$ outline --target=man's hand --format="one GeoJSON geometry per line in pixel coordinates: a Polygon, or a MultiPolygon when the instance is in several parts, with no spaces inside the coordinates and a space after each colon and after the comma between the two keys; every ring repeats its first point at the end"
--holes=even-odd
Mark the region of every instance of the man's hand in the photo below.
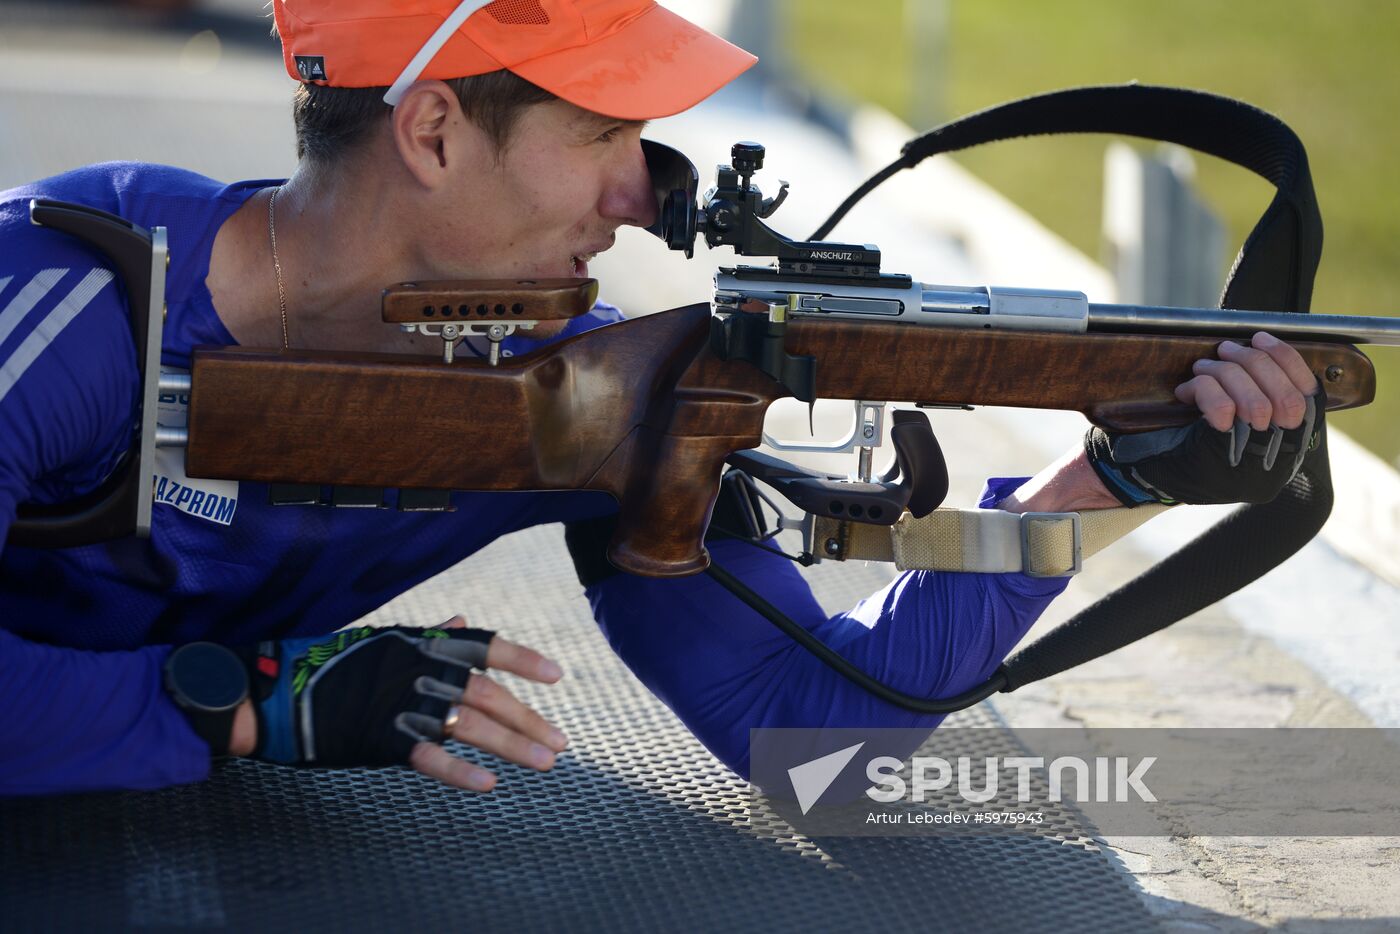
{"type": "MultiPolygon", "coordinates": [[[[474,674],[467,684],[450,737],[515,763],[543,771],[551,768],[568,741],[563,733],[485,674],[474,674]]],[[[449,785],[467,790],[490,791],[496,783],[496,776],[488,770],[451,754],[439,743],[420,742],[415,745],[408,760],[415,770],[449,785]]],[[[486,659],[487,668],[506,671],[539,683],[555,683],[563,676],[559,665],[533,650],[496,636],[491,640],[486,659]]],[[[465,620],[457,615],[442,628],[466,628],[465,620]]]]}
{"type": "Polygon", "coordinates": [[[1199,360],[1193,367],[1194,377],[1176,388],[1177,398],[1200,409],[1202,417],[1190,426],[1134,435],[1112,434],[1091,428],[1083,444],[1037,475],[1000,503],[1002,509],[1017,512],[1037,511],[1060,512],[1157,502],[1260,502],[1272,499],[1291,478],[1322,431],[1325,399],[1305,361],[1293,347],[1261,331],[1246,347],[1229,340],[1219,344],[1219,359],[1199,360]]]}
{"type": "Polygon", "coordinates": [[[1193,366],[1194,378],[1176,387],[1175,394],[1181,402],[1198,407],[1209,424],[1218,431],[1229,431],[1237,418],[1246,421],[1253,430],[1264,431],[1275,425],[1287,430],[1299,427],[1305,418],[1306,399],[1317,392],[1317,380],[1300,354],[1290,345],[1264,332],[1255,333],[1249,348],[1232,341],[1223,341],[1218,348],[1219,360],[1202,359],[1193,366]]]}
{"type": "Polygon", "coordinates": [[[487,675],[470,669],[496,668],[547,684],[560,679],[560,666],[536,652],[483,630],[468,629],[460,616],[439,627],[425,630],[405,627],[359,628],[316,637],[261,644],[242,651],[254,684],[252,700],[257,719],[256,744],[239,743],[241,718],[235,722],[233,750],[244,751],[252,744],[251,756],[285,764],[339,767],[409,764],[424,774],[459,788],[484,791],[493,788],[496,777],[489,771],[450,754],[440,743],[453,738],[527,767],[548,770],[567,743],[565,736],[487,675]]]}
{"type": "Polygon", "coordinates": [[[1176,387],[1177,398],[1200,409],[1203,418],[1185,427],[1137,434],[1117,434],[1091,428],[1084,441],[1088,459],[1105,488],[1126,507],[1148,503],[1259,503],[1272,501],[1297,472],[1307,451],[1316,444],[1323,426],[1325,399],[1313,374],[1295,348],[1261,331],[1254,336],[1249,347],[1225,340],[1218,349],[1220,359],[1201,359],[1193,366],[1194,378],[1176,387]]]}

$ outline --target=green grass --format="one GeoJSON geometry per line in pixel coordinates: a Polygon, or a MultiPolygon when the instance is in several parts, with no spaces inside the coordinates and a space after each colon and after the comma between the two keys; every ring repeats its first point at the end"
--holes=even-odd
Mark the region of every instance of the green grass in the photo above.
{"type": "MultiPolygon", "coordinates": [[[[1068,86],[1129,81],[1195,87],[1240,98],[1282,117],[1307,145],[1326,231],[1324,253],[1313,301],[1315,312],[1400,314],[1400,4],[1389,0],[1281,0],[1229,3],[1218,0],[1178,0],[1174,3],[1004,0],[950,0],[950,32],[944,64],[944,112],[951,117],[1025,95],[1068,86]]],[[[797,66],[814,81],[910,117],[912,48],[902,37],[905,0],[869,0],[857,5],[825,0],[786,0],[797,66]]],[[[1090,256],[1098,256],[1104,137],[1084,137],[1005,143],[960,155],[958,160],[1090,256]]],[[[1271,187],[1244,170],[1198,154],[1198,188],[1227,223],[1232,255],[1271,198],[1271,187]]],[[[1335,416],[1335,423],[1394,464],[1400,456],[1400,348],[1377,348],[1378,404],[1335,416]]]]}

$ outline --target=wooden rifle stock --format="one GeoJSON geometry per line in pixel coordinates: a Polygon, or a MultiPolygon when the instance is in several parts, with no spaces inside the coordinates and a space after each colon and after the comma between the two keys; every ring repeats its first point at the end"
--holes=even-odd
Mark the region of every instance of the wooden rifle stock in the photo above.
{"type": "MultiPolygon", "coordinates": [[[[619,499],[621,519],[608,556],[620,569],[649,576],[682,576],[703,570],[709,562],[703,543],[724,460],[732,452],[759,446],[766,408],[789,391],[750,363],[720,360],[710,348],[710,305],[695,304],[601,328],[490,367],[480,360],[441,361],[400,355],[201,348],[194,353],[186,470],[191,477],[449,490],[602,490],[619,499]]],[[[784,344],[789,354],[813,356],[819,398],[979,404],[1077,410],[1105,429],[1137,431],[1188,423],[1198,412],[1176,401],[1172,389],[1190,376],[1194,360],[1214,356],[1219,337],[1043,333],[827,320],[790,322],[784,344]]],[[[1374,398],[1374,370],[1365,355],[1346,343],[1294,342],[1326,389],[1329,410],[1365,405],[1374,398]]]]}
{"type": "MultiPolygon", "coordinates": [[[[1191,366],[1197,359],[1214,358],[1222,338],[1182,335],[1043,332],[875,325],[839,320],[820,321],[800,320],[790,323],[785,346],[792,355],[815,355],[817,396],[823,398],[893,400],[933,403],[962,403],[1081,411],[1093,423],[1107,430],[1134,432],[1185,424],[1198,417],[1199,411],[1176,400],[1173,388],[1192,377],[1191,366]]],[[[1327,391],[1329,410],[1362,406],[1374,400],[1375,376],[1371,360],[1350,344],[1292,341],[1327,391]]]]}

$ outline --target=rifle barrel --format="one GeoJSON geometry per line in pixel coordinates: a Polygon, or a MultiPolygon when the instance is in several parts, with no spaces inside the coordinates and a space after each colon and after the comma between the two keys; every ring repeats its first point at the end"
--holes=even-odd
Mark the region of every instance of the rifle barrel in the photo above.
{"type": "Polygon", "coordinates": [[[791,317],[877,321],[881,319],[908,323],[982,329],[1043,331],[1071,333],[1096,332],[1247,338],[1261,329],[1282,338],[1334,343],[1400,345],[1400,317],[1314,314],[1122,304],[1090,303],[1082,291],[926,284],[907,280],[888,282],[831,282],[745,268],[738,271],[721,269],[716,276],[716,308],[739,308],[747,300],[792,304],[791,317]]]}
{"type": "Polygon", "coordinates": [[[1191,334],[1247,337],[1261,330],[1285,339],[1392,345],[1400,345],[1400,318],[1340,315],[1179,308],[1158,306],[1089,303],[1088,331],[1191,334]]]}

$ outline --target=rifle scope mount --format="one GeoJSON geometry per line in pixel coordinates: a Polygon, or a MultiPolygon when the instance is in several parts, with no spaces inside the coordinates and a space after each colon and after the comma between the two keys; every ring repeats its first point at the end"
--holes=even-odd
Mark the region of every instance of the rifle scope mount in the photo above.
{"type": "Polygon", "coordinates": [[[880,279],[881,252],[875,245],[817,241],[796,241],[777,232],[764,221],[782,205],[789,191],[788,183],[781,180],[778,195],[767,199],[751,177],[764,166],[765,147],[757,142],[741,141],[731,146],[731,163],[716,166],[716,185],[703,194],[703,203],[697,203],[698,175],[691,161],[677,150],[649,140],[642,141],[657,200],[658,219],[648,230],[662,239],[669,248],[693,256],[695,238],[702,235],[709,247],[730,246],[740,255],[776,257],[779,275],[800,275],[810,279],[844,281],[867,281],[880,279]]]}

